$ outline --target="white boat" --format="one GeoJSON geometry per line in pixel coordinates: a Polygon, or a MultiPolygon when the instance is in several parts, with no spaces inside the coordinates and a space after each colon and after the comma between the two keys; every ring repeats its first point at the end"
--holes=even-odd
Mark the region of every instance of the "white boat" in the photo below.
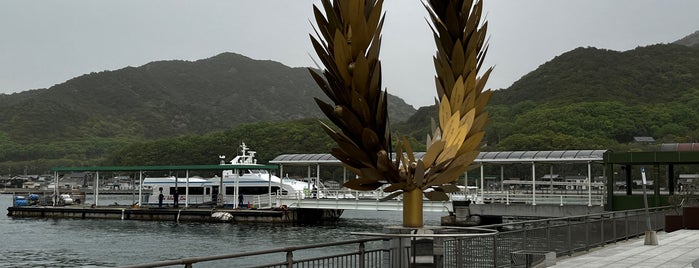
{"type": "Polygon", "coordinates": [[[71,205],[73,204],[73,200],[70,194],[60,194],[59,199],[59,205],[71,205]]]}
{"type": "Polygon", "coordinates": [[[243,142],[240,147],[241,153],[226,164],[224,156],[220,156],[221,165],[231,165],[231,170],[223,170],[221,177],[216,176],[209,178],[204,178],[196,176],[187,178],[163,177],[146,177],[143,182],[143,187],[152,191],[147,200],[147,205],[158,205],[161,192],[163,196],[162,204],[166,206],[173,205],[176,194],[179,206],[203,204],[230,206],[244,206],[257,204],[261,196],[276,195],[292,196],[296,198],[303,198],[310,188],[308,183],[287,178],[281,179],[264,169],[247,168],[243,169],[234,169],[234,165],[244,165],[248,167],[258,165],[255,156],[256,151],[251,151],[243,142]]]}

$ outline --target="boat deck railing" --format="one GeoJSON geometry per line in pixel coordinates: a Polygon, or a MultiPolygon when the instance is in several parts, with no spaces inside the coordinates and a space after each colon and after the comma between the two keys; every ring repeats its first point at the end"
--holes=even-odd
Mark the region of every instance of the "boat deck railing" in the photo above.
{"type": "Polygon", "coordinates": [[[280,248],[250,252],[188,258],[136,265],[125,267],[158,267],[176,265],[191,267],[195,264],[213,261],[225,261],[225,265],[240,267],[406,267],[418,263],[431,262],[437,267],[512,267],[521,253],[551,253],[556,256],[569,255],[640,236],[647,232],[649,223],[652,230],[662,230],[665,226],[664,215],[676,213],[677,207],[670,206],[656,208],[609,212],[577,216],[525,221],[483,226],[466,231],[450,231],[455,227],[431,227],[422,229],[445,230],[429,233],[412,231],[407,233],[354,233],[358,235],[369,235],[370,238],[302,246],[280,248]],[[263,255],[277,257],[259,258],[263,255]],[[485,228],[493,232],[482,232],[485,228]]]}

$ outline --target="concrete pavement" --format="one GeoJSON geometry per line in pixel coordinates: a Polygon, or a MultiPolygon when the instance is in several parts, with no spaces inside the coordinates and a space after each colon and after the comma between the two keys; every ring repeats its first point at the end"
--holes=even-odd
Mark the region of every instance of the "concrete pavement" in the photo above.
{"type": "Polygon", "coordinates": [[[632,267],[637,268],[664,267],[699,268],[699,230],[688,230],[684,229],[669,233],[661,232],[657,233],[658,241],[658,245],[652,246],[648,245],[644,245],[644,237],[619,242],[595,249],[583,254],[564,258],[557,258],[557,264],[552,267],[561,268],[569,267],[572,268],[585,268],[600,267],[611,268],[632,267]]]}

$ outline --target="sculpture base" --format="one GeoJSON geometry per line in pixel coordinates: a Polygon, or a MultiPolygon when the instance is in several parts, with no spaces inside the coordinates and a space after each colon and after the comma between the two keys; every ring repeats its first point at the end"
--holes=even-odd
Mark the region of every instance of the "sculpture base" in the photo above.
{"type": "Polygon", "coordinates": [[[658,245],[658,240],[657,236],[656,231],[645,231],[645,236],[644,245],[658,245]]]}

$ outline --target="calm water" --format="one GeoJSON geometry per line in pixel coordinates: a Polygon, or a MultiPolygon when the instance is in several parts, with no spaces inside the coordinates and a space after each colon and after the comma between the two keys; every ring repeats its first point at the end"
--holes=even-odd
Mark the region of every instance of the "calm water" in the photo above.
{"type": "MultiPolygon", "coordinates": [[[[391,212],[345,211],[339,223],[333,226],[302,226],[258,224],[202,223],[186,223],[139,221],[59,219],[25,218],[7,218],[7,207],[11,206],[12,195],[0,195],[0,206],[3,210],[0,221],[0,267],[106,267],[153,262],[169,259],[241,252],[291,246],[358,239],[349,232],[381,232],[384,226],[401,225],[401,212],[391,212]]],[[[108,196],[100,195],[100,204],[132,204],[132,196],[108,196]]],[[[229,261],[195,265],[195,267],[218,267],[242,266],[254,264],[255,260],[241,260],[235,263],[229,261]]],[[[440,213],[425,213],[425,225],[439,225],[440,213]]],[[[93,200],[88,195],[88,202],[93,200]]]]}

